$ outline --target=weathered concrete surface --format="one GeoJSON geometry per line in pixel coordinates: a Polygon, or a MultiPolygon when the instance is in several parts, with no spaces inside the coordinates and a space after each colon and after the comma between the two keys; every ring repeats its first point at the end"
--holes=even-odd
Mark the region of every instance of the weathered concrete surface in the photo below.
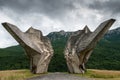
{"type": "Polygon", "coordinates": [[[72,75],[72,74],[58,73],[51,73],[41,76],[36,77],[28,79],[26,80],[94,80],[92,79],[86,78],[78,76],[72,75]]]}
{"type": "Polygon", "coordinates": [[[84,73],[85,71],[85,64],[88,60],[92,52],[95,47],[95,46],[97,43],[104,35],[115,21],[114,19],[109,19],[111,20],[108,20],[100,24],[100,26],[93,32],[92,33],[86,25],[85,28],[83,30],[79,30],[75,32],[69,37],[65,50],[65,52],[64,52],[68,68],[69,68],[69,72],[72,73],[84,73]]]}
{"type": "Polygon", "coordinates": [[[53,54],[53,50],[50,42],[48,38],[43,36],[41,31],[39,30],[33,29],[32,27],[30,28],[25,32],[21,32],[16,26],[9,23],[2,23],[2,24],[4,27],[16,40],[24,49],[26,53],[30,60],[30,66],[31,72],[36,73],[46,73],[48,68],[49,63],[53,54]]]}

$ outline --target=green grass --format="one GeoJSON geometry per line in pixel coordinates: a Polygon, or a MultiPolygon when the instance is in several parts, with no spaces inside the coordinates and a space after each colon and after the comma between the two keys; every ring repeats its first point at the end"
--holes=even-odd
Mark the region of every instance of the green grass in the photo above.
{"type": "Polygon", "coordinates": [[[96,80],[100,80],[98,79],[102,80],[106,79],[110,79],[113,80],[111,79],[115,80],[119,79],[120,80],[120,71],[104,70],[98,70],[92,69],[88,69],[86,73],[84,74],[75,74],[75,75],[84,77],[93,78],[96,80]]]}
{"type": "MultiPolygon", "coordinates": [[[[86,73],[84,74],[72,74],[70,75],[74,75],[82,77],[86,77],[89,78],[93,80],[120,80],[120,71],[116,71],[106,70],[102,70],[88,69],[86,73]]],[[[28,70],[24,70],[26,69],[22,70],[10,70],[0,71],[0,80],[27,80],[25,79],[29,78],[37,76],[41,76],[45,74],[33,74],[28,70]]],[[[67,74],[69,73],[65,72],[63,72],[67,74]]]]}
{"type": "Polygon", "coordinates": [[[4,71],[0,71],[0,80],[26,80],[28,78],[34,77],[40,75],[38,74],[33,74],[28,70],[8,70],[4,71]]]}

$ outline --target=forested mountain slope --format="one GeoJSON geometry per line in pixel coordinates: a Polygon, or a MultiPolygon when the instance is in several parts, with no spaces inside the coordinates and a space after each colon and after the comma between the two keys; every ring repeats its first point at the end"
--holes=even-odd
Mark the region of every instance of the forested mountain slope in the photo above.
{"type": "MultiPolygon", "coordinates": [[[[97,45],[92,54],[87,64],[86,63],[87,67],[88,68],[103,69],[120,70],[120,28],[119,28],[112,30],[108,31],[108,32],[101,40],[97,45]]],[[[18,45],[16,46],[12,46],[7,48],[1,49],[0,50],[0,70],[13,69],[20,69],[29,68],[29,61],[27,57],[24,52],[23,48],[22,48],[18,45]]],[[[51,41],[55,52],[51,62],[49,66],[49,71],[67,71],[67,68],[66,63],[64,57],[64,53],[63,55],[65,45],[68,38],[72,33],[73,32],[66,32],[62,30],[63,31],[49,33],[47,36],[49,37],[51,41]]]]}

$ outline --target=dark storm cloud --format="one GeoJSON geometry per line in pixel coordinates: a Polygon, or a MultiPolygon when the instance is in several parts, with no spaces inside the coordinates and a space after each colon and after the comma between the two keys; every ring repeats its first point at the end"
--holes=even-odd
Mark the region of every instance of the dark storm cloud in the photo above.
{"type": "Polygon", "coordinates": [[[27,13],[31,13],[35,12],[40,13],[53,18],[55,17],[59,17],[63,16],[63,17],[68,13],[70,12],[68,11],[73,11],[77,9],[78,7],[76,9],[76,5],[79,5],[81,9],[82,8],[86,8],[94,10],[98,10],[100,13],[100,11],[103,12],[110,12],[110,14],[118,14],[120,11],[120,0],[0,0],[0,7],[1,9],[8,8],[13,10],[13,11],[21,14],[22,12],[22,14],[27,13]]]}
{"type": "Polygon", "coordinates": [[[64,15],[71,10],[75,9],[75,7],[73,3],[73,0],[0,0],[0,4],[1,8],[4,8],[2,9],[7,8],[12,9],[14,11],[18,13],[28,13],[35,12],[39,13],[44,14],[51,17],[56,17],[64,15]]]}
{"type": "Polygon", "coordinates": [[[120,12],[120,0],[95,0],[93,3],[89,4],[89,8],[103,12],[103,13],[107,13],[107,12],[111,14],[119,14],[120,12]]]}
{"type": "MultiPolygon", "coordinates": [[[[104,20],[111,18],[113,18],[118,19],[116,22],[118,22],[116,25],[116,27],[119,25],[119,17],[120,16],[115,14],[119,14],[120,10],[120,1],[118,0],[0,0],[0,23],[4,22],[8,22],[17,25],[21,30],[25,31],[30,27],[28,26],[33,26],[34,28],[39,29],[45,34],[47,34],[50,32],[52,32],[58,30],[63,30],[61,29],[68,31],[75,31],[83,28],[85,24],[89,25],[91,30],[93,30],[96,28],[95,26],[104,20]],[[114,14],[116,15],[114,17],[113,13],[114,14]]],[[[13,38],[12,37],[10,38],[9,36],[11,35],[6,34],[5,30],[0,24],[0,34],[2,34],[2,36],[0,36],[1,41],[0,42],[0,47],[7,47],[11,45],[16,44],[13,38]],[[9,41],[8,38],[8,36],[9,37],[9,41]]],[[[115,26],[114,27],[115,29],[115,26]]]]}

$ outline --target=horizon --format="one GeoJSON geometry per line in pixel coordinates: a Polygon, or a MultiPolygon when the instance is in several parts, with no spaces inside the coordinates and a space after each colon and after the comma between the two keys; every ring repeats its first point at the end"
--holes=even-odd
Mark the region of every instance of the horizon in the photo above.
{"type": "MultiPolygon", "coordinates": [[[[19,46],[19,43],[16,41],[17,44],[12,45],[4,47],[0,47],[0,49],[3,49],[16,46],[19,46]]],[[[58,32],[62,31],[67,32],[75,32],[73,31],[69,31],[61,30],[59,31],[52,31],[54,32],[58,32]]],[[[114,30],[120,28],[120,27],[117,27],[113,29],[109,29],[108,31],[114,30]]],[[[45,36],[46,36],[50,34],[51,33],[53,32],[51,32],[46,35],[42,35],[45,36]]],[[[82,29],[81,28],[81,30],[82,30],[82,29]]],[[[93,31],[92,30],[92,32],[93,32],[93,31]]],[[[107,34],[107,33],[106,32],[106,34],[107,34]]],[[[11,37],[12,37],[12,36],[11,35],[11,37]]]]}
{"type": "MultiPolygon", "coordinates": [[[[88,26],[91,31],[94,31],[98,25],[102,22],[111,18],[117,19],[116,20],[116,21],[110,29],[114,29],[120,26],[120,22],[119,18],[120,14],[119,15],[120,9],[120,1],[118,0],[91,0],[93,1],[85,0],[0,0],[0,23],[7,22],[8,22],[17,26],[21,31],[25,32],[29,27],[30,26],[32,26],[37,29],[41,30],[44,35],[46,35],[51,32],[56,31],[64,30],[67,31],[76,31],[84,28],[85,25],[89,25],[88,26]]],[[[0,25],[0,39],[1,39],[0,43],[0,47],[6,47],[8,46],[17,44],[17,43],[3,27],[4,26],[0,25]]]]}

